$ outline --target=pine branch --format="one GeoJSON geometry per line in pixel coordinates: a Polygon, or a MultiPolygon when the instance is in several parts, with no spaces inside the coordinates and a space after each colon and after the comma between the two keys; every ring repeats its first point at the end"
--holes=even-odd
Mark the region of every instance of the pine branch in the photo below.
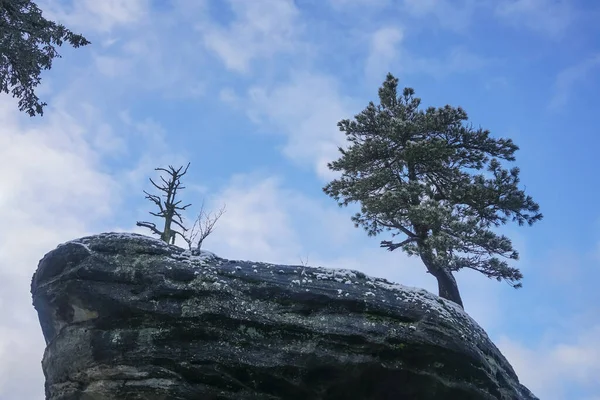
{"type": "Polygon", "coordinates": [[[407,244],[418,241],[416,237],[410,237],[401,242],[397,243],[394,243],[390,241],[383,241],[380,243],[380,247],[385,248],[390,251],[393,251],[407,244]]]}

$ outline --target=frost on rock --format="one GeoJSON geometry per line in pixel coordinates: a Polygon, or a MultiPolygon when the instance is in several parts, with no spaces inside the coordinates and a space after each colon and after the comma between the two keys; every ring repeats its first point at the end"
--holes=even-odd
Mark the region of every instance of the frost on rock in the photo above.
{"type": "Polygon", "coordinates": [[[173,252],[170,256],[176,259],[180,259],[185,260],[192,263],[196,262],[202,264],[210,260],[219,259],[217,255],[209,251],[201,250],[199,253],[195,250],[185,250],[179,254],[173,252]]]}
{"type": "Polygon", "coordinates": [[[70,243],[88,245],[92,240],[103,239],[128,239],[143,240],[148,241],[151,245],[163,247],[171,246],[158,238],[157,238],[135,233],[125,232],[110,232],[96,235],[88,236],[77,239],[71,240],[64,243],[58,245],[57,248],[65,245],[70,243]]]}
{"type": "MultiPolygon", "coordinates": [[[[336,297],[351,295],[348,293],[355,287],[364,287],[363,296],[370,298],[378,298],[381,303],[392,301],[418,304],[427,313],[435,312],[442,320],[462,326],[469,326],[468,331],[462,333],[477,340],[488,336],[464,310],[448,300],[443,299],[423,289],[406,286],[390,282],[385,279],[368,276],[361,271],[335,268],[287,266],[270,263],[222,259],[212,252],[183,249],[177,246],[168,244],[157,238],[134,233],[120,232],[111,232],[77,239],[64,243],[59,246],[69,243],[77,244],[85,247],[88,252],[93,252],[88,245],[91,241],[104,240],[133,240],[146,242],[150,247],[168,250],[164,257],[165,261],[171,260],[183,262],[192,267],[210,268],[197,276],[209,277],[224,273],[221,269],[225,265],[232,265],[232,269],[227,271],[229,276],[238,272],[245,276],[245,272],[251,272],[256,275],[262,270],[267,269],[273,277],[272,267],[283,279],[288,279],[289,285],[296,286],[313,286],[313,281],[331,281],[343,285],[348,289],[335,288],[336,297]],[[391,297],[387,297],[382,294],[391,292],[396,294],[391,297]],[[461,323],[468,321],[468,324],[461,323]]],[[[308,287],[303,289],[308,292],[308,287]]]]}
{"type": "MultiPolygon", "coordinates": [[[[370,297],[375,297],[378,293],[372,289],[379,289],[383,292],[392,292],[397,294],[393,298],[399,302],[403,302],[420,304],[423,310],[428,313],[435,311],[439,318],[466,329],[465,334],[469,335],[472,339],[479,340],[488,339],[487,335],[483,329],[461,308],[453,302],[439,297],[431,293],[424,289],[407,286],[391,282],[383,278],[372,277],[359,271],[335,268],[329,268],[317,267],[310,271],[303,270],[303,274],[309,275],[319,280],[333,281],[347,285],[371,287],[371,291],[365,291],[365,296],[370,297]]],[[[338,297],[340,292],[338,288],[338,297]]]]}
{"type": "Polygon", "coordinates": [[[157,394],[152,379],[168,379],[160,398],[209,398],[223,394],[223,399],[278,398],[296,398],[300,389],[309,398],[319,398],[324,390],[346,388],[345,398],[426,398],[432,387],[439,391],[437,398],[459,398],[536,399],[520,385],[510,365],[480,327],[459,307],[424,290],[400,285],[353,270],[305,267],[223,259],[210,252],[189,251],[145,235],[122,233],[104,233],[67,242],[43,258],[32,282],[32,293],[48,348],[43,365],[51,400],[63,400],[65,387],[76,392],[69,398],[82,398],[102,386],[102,391],[93,394],[105,398],[147,398],[148,393],[157,394]],[[323,381],[317,386],[313,378],[302,382],[303,377],[321,375],[324,368],[345,382],[323,381]],[[70,351],[74,348],[91,349],[96,345],[111,356],[99,361],[92,351],[70,351]],[[386,386],[385,397],[356,390],[386,386]],[[216,374],[205,365],[211,365],[238,375],[216,374]],[[232,380],[242,382],[247,393],[241,395],[238,385],[232,389],[232,380]],[[261,391],[266,387],[281,390],[276,395],[261,391]],[[259,387],[253,381],[259,379],[272,380],[259,387]],[[293,385],[280,385],[291,377],[297,377],[293,385]],[[396,394],[387,392],[391,381],[396,394]],[[368,382],[359,381],[361,374],[369,378],[368,382]],[[101,374],[89,372],[102,367],[101,374]],[[123,380],[137,383],[123,385],[123,380]]]}

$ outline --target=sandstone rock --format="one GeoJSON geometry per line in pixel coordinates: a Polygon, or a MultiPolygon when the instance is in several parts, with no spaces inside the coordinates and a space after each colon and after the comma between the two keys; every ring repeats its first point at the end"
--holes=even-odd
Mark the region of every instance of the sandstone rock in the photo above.
{"type": "Polygon", "coordinates": [[[46,380],[46,398],[53,400],[95,399],[142,399],[157,400],[200,399],[537,399],[519,381],[510,365],[480,327],[460,308],[426,291],[397,285],[353,271],[225,260],[209,253],[196,254],[143,235],[107,233],[71,241],[44,255],[32,280],[32,295],[47,345],[42,364],[46,380]]]}

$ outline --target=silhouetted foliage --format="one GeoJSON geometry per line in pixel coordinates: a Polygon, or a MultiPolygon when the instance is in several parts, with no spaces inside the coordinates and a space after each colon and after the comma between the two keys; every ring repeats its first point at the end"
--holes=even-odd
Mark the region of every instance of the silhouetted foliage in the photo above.
{"type": "Polygon", "coordinates": [[[19,111],[24,111],[31,116],[43,115],[43,107],[48,104],[41,102],[35,92],[35,88],[41,81],[40,75],[42,70],[50,70],[54,58],[61,57],[56,50],[56,46],[60,47],[65,41],[75,48],[91,44],[86,38],[79,34],[75,34],[62,25],[46,19],[42,16],[42,12],[32,0],[0,0],[0,91],[18,98],[19,111]]]}

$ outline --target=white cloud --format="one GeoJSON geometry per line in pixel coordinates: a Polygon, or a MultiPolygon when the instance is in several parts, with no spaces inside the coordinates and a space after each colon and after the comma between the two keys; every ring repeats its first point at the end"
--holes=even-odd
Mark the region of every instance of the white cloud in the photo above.
{"type": "Polygon", "coordinates": [[[286,200],[289,193],[279,189],[279,183],[276,178],[270,177],[260,180],[250,175],[239,175],[233,177],[229,185],[220,193],[213,198],[211,202],[212,208],[207,211],[220,209],[225,204],[226,211],[215,226],[215,231],[207,240],[206,245],[216,253],[224,257],[236,259],[240,258],[271,262],[281,262],[289,259],[290,255],[300,253],[301,243],[292,228],[290,218],[286,208],[286,200]]]}
{"type": "Polygon", "coordinates": [[[287,142],[282,152],[292,160],[301,164],[312,166],[321,178],[328,179],[335,175],[325,167],[327,163],[339,157],[337,147],[344,144],[345,138],[336,126],[338,121],[352,116],[353,102],[339,94],[336,81],[328,76],[304,72],[292,73],[292,78],[286,83],[271,88],[255,86],[250,89],[246,100],[249,117],[271,130],[287,136],[287,142]]]}
{"type": "MultiPolygon", "coordinates": [[[[142,151],[140,151],[134,165],[131,166],[125,171],[120,172],[121,178],[121,184],[127,188],[128,193],[138,193],[143,197],[143,190],[151,191],[154,190],[148,179],[149,177],[156,178],[161,174],[154,169],[160,167],[166,168],[168,165],[172,165],[176,168],[187,165],[190,161],[189,148],[183,151],[175,152],[171,150],[167,142],[166,133],[162,126],[151,118],[146,118],[142,120],[134,120],[127,111],[122,111],[119,115],[119,120],[127,134],[128,138],[132,143],[137,144],[143,143],[142,151]]],[[[147,216],[147,210],[143,213],[147,216]]],[[[146,209],[145,205],[142,209],[146,209]]]]}
{"type": "Polygon", "coordinates": [[[74,31],[79,30],[87,32],[93,31],[104,34],[109,33],[117,28],[125,27],[130,28],[146,18],[149,12],[150,0],[105,0],[101,1],[91,0],[74,0],[69,3],[70,7],[65,7],[65,3],[48,0],[41,0],[37,3],[44,12],[46,18],[53,20],[57,20],[63,23],[70,29],[74,31]]]}
{"type": "Polygon", "coordinates": [[[572,6],[572,2],[564,0],[505,0],[500,2],[496,3],[495,13],[497,17],[516,27],[524,27],[538,33],[552,37],[557,37],[564,33],[575,20],[575,12],[572,6]]]}
{"type": "Polygon", "coordinates": [[[240,0],[227,0],[235,16],[234,20],[226,27],[218,26],[206,21],[198,25],[198,30],[202,33],[205,46],[219,57],[228,69],[236,72],[245,73],[249,71],[251,62],[256,59],[268,59],[280,52],[295,52],[300,44],[296,39],[300,29],[299,20],[299,12],[292,0],[256,0],[252,1],[240,0]]]}
{"type": "Polygon", "coordinates": [[[4,175],[0,183],[0,218],[6,228],[0,231],[0,399],[43,399],[44,378],[39,364],[45,347],[36,314],[31,304],[29,289],[32,275],[43,255],[61,242],[97,232],[120,210],[125,193],[145,180],[126,169],[133,165],[146,162],[144,173],[148,175],[161,159],[173,162],[174,158],[165,144],[162,129],[152,122],[138,122],[124,115],[120,125],[124,126],[118,133],[107,121],[107,114],[89,102],[89,84],[83,75],[72,77],[68,87],[50,99],[44,118],[31,119],[17,110],[14,99],[7,96],[0,97],[0,167],[4,175]],[[107,170],[111,165],[105,161],[116,156],[124,166],[112,176],[107,170]],[[135,143],[135,149],[144,156],[138,162],[129,142],[135,143]]]}
{"type": "Polygon", "coordinates": [[[561,400],[575,397],[568,391],[574,387],[585,388],[591,393],[600,391],[600,384],[597,379],[600,374],[600,324],[586,328],[579,326],[576,332],[570,335],[566,334],[558,341],[543,340],[539,344],[529,347],[503,336],[496,344],[511,363],[523,383],[539,397],[543,399],[554,400],[561,400]]]}
{"type": "Polygon", "coordinates": [[[554,94],[549,104],[549,108],[552,110],[558,110],[567,106],[571,94],[575,87],[587,78],[593,70],[600,68],[600,54],[595,54],[580,62],[565,69],[558,74],[555,80],[555,87],[554,94]]]}
{"type": "Polygon", "coordinates": [[[0,216],[5,228],[0,231],[0,399],[43,399],[44,378],[41,369],[40,362],[45,346],[29,293],[31,277],[41,257],[59,243],[89,233],[90,224],[109,216],[119,200],[119,188],[112,178],[99,170],[98,162],[103,154],[86,143],[86,128],[65,111],[51,107],[42,120],[32,120],[18,112],[11,99],[2,96],[0,103],[0,166],[4,174],[0,184],[0,216]]]}
{"type": "MultiPolygon", "coordinates": [[[[200,97],[205,94],[207,75],[197,73],[207,69],[204,63],[207,56],[194,29],[195,24],[205,20],[206,12],[204,1],[179,0],[165,5],[165,9],[151,10],[149,0],[114,0],[104,1],[86,0],[70,2],[43,0],[40,5],[46,17],[64,23],[69,29],[84,34],[93,44],[68,55],[72,58],[88,61],[84,57],[91,56],[90,65],[84,65],[88,85],[93,90],[99,89],[88,82],[103,80],[102,90],[114,93],[119,97],[132,94],[134,86],[138,91],[158,91],[167,99],[187,99],[200,97]]],[[[77,71],[72,73],[81,74],[77,71]]]]}
{"type": "Polygon", "coordinates": [[[166,99],[193,99],[204,95],[206,86],[207,74],[198,74],[199,70],[206,69],[205,62],[206,54],[198,49],[202,46],[195,40],[181,40],[177,39],[181,34],[191,35],[185,31],[186,27],[191,31],[192,25],[174,26],[170,21],[174,14],[165,12],[165,15],[155,14],[135,30],[122,34],[119,41],[106,48],[98,47],[93,48],[92,61],[95,68],[114,92],[122,92],[129,96],[134,87],[137,91],[151,91],[158,92],[166,99]]]}
{"type": "MultiPolygon", "coordinates": [[[[370,35],[369,42],[368,55],[365,64],[365,73],[369,81],[373,84],[380,84],[385,78],[387,72],[399,71],[405,74],[426,74],[439,79],[452,74],[466,73],[479,70],[494,62],[498,64],[499,60],[492,60],[470,51],[463,46],[456,46],[452,48],[445,54],[437,58],[428,58],[408,50],[405,45],[405,37],[404,30],[395,26],[387,26],[378,29],[370,35]]],[[[420,12],[424,13],[429,9],[418,3],[420,12]]]]}
{"type": "Polygon", "coordinates": [[[396,63],[400,50],[400,45],[403,38],[403,34],[402,30],[396,27],[382,27],[373,33],[371,38],[369,52],[365,67],[366,74],[369,80],[381,82],[385,79],[386,73],[391,71],[393,63],[396,63]]]}
{"type": "Polygon", "coordinates": [[[101,74],[106,76],[110,78],[120,77],[132,72],[132,62],[119,56],[112,56],[95,54],[93,57],[95,65],[98,70],[101,74]]]}

